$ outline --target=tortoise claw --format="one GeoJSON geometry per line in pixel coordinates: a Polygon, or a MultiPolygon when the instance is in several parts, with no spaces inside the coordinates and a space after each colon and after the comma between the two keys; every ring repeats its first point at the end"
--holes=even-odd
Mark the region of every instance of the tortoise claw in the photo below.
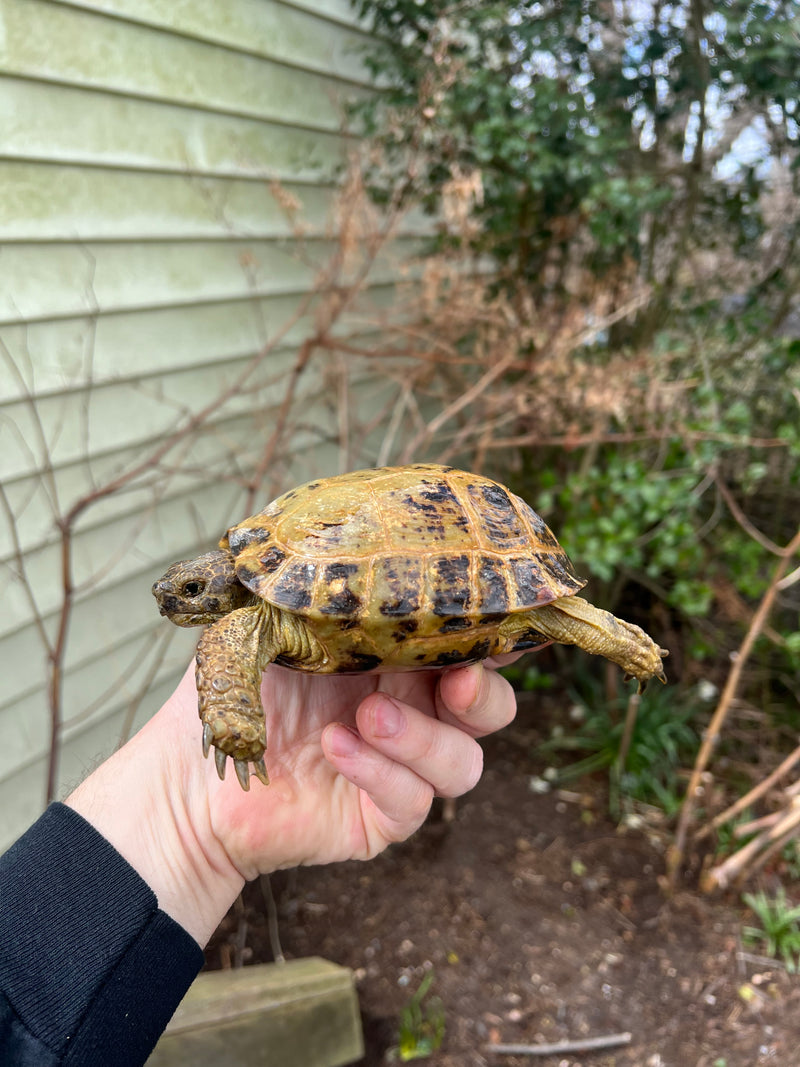
{"type": "MultiPolygon", "coordinates": [[[[233,758],[234,766],[237,778],[242,789],[248,792],[250,785],[250,769],[247,761],[233,758]]],[[[224,780],[227,766],[227,754],[221,749],[215,746],[214,751],[215,766],[220,780],[224,780]]],[[[253,760],[253,772],[264,785],[269,785],[269,780],[264,759],[253,760]]],[[[213,730],[207,723],[203,729],[202,747],[204,756],[208,758],[213,742],[213,730]]]]}
{"type": "Polygon", "coordinates": [[[265,785],[269,785],[269,777],[267,773],[264,759],[263,757],[253,763],[253,770],[258,779],[265,785]]]}
{"type": "Polygon", "coordinates": [[[227,756],[221,749],[217,748],[215,750],[215,762],[218,775],[220,780],[224,780],[226,767],[227,756]]]}
{"type": "Polygon", "coordinates": [[[204,757],[208,757],[213,739],[213,731],[210,725],[206,723],[203,728],[202,746],[204,757]]]}
{"type": "Polygon", "coordinates": [[[235,770],[239,783],[243,790],[248,791],[249,789],[249,768],[247,762],[243,760],[234,759],[234,764],[235,770]]]}

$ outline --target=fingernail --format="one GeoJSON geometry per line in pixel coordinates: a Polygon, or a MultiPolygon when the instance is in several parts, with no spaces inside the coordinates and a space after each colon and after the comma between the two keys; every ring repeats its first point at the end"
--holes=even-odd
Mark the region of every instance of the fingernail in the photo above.
{"type": "Polygon", "coordinates": [[[379,737],[390,738],[395,737],[404,731],[406,724],[406,715],[394,700],[382,694],[381,700],[374,711],[373,728],[375,735],[379,737]]]}
{"type": "Polygon", "coordinates": [[[481,695],[484,682],[484,669],[480,663],[475,663],[466,668],[470,673],[472,678],[474,687],[473,694],[465,709],[466,712],[472,711],[477,703],[481,695]]]}
{"type": "Polygon", "coordinates": [[[344,724],[338,723],[333,725],[328,737],[328,744],[332,753],[340,757],[348,757],[357,753],[361,747],[362,741],[359,734],[354,730],[344,724]]]}

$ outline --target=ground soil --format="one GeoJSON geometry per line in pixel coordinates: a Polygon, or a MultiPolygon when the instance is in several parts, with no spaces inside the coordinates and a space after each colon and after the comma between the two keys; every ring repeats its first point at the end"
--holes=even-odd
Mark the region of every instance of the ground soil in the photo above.
{"type": "MultiPolygon", "coordinates": [[[[446,1030],[442,1045],[427,1061],[436,1067],[519,1066],[536,1063],[573,1067],[800,1067],[800,981],[767,961],[742,957],[740,932],[745,913],[736,899],[711,901],[696,892],[689,878],[675,895],[665,894],[663,877],[668,828],[621,828],[607,817],[603,778],[581,782],[574,792],[538,794],[531,789],[531,777],[544,769],[535,749],[541,735],[540,709],[523,703],[515,725],[485,742],[486,770],[478,788],[457,803],[454,820],[445,821],[439,808],[412,839],[373,861],[289,872],[272,878],[282,949],[288,958],[319,955],[354,969],[367,1047],[360,1067],[380,1067],[391,1060],[401,1013],[429,970],[435,972],[431,989],[442,1001],[446,1030]],[[486,1051],[489,1044],[534,1044],[628,1032],[631,1043],[599,1052],[564,1052],[542,1059],[486,1051]]],[[[256,883],[245,892],[243,905],[229,915],[208,950],[209,967],[229,966],[237,939],[247,963],[272,960],[264,895],[256,883]]]]}

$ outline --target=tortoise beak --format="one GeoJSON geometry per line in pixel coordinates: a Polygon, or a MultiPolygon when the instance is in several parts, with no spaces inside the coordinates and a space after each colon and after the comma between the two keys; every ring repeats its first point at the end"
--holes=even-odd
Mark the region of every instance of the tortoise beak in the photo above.
{"type": "Polygon", "coordinates": [[[178,602],[171,583],[163,579],[160,579],[153,584],[151,591],[158,603],[160,614],[163,616],[167,615],[176,610],[178,606],[178,602]]]}

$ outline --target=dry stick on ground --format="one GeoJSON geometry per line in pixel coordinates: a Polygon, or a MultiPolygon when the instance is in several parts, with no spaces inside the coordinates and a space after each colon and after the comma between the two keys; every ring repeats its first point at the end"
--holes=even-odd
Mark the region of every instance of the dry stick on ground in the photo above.
{"type": "Polygon", "coordinates": [[[538,1044],[490,1044],[485,1046],[484,1050],[489,1053],[516,1055],[545,1056],[552,1056],[567,1052],[577,1052],[599,1050],[629,1044],[633,1038],[629,1031],[614,1034],[602,1035],[595,1037],[538,1044]]]}
{"type": "Polygon", "coordinates": [[[694,837],[696,841],[702,840],[719,827],[734,818],[766,793],[786,774],[800,761],[800,744],[786,757],[778,767],[746,794],[698,830],[694,837]]]}
{"type": "Polygon", "coordinates": [[[681,812],[675,839],[667,857],[667,871],[670,884],[674,888],[678,872],[684,856],[689,829],[703,774],[710,761],[737,690],[742,671],[756,640],[763,628],[792,558],[800,549],[800,527],[792,539],[782,551],[769,585],[754,615],[746,635],[737,653],[719,701],[705,734],[694,766],[681,812]]]}
{"type": "Polygon", "coordinates": [[[800,805],[795,801],[791,808],[775,825],[761,833],[728,858],[721,864],[705,873],[702,880],[702,888],[708,892],[718,889],[725,889],[734,882],[740,881],[755,868],[762,866],[793,837],[797,835],[800,824],[800,805]],[[767,851],[759,856],[763,848],[767,851]]]}

